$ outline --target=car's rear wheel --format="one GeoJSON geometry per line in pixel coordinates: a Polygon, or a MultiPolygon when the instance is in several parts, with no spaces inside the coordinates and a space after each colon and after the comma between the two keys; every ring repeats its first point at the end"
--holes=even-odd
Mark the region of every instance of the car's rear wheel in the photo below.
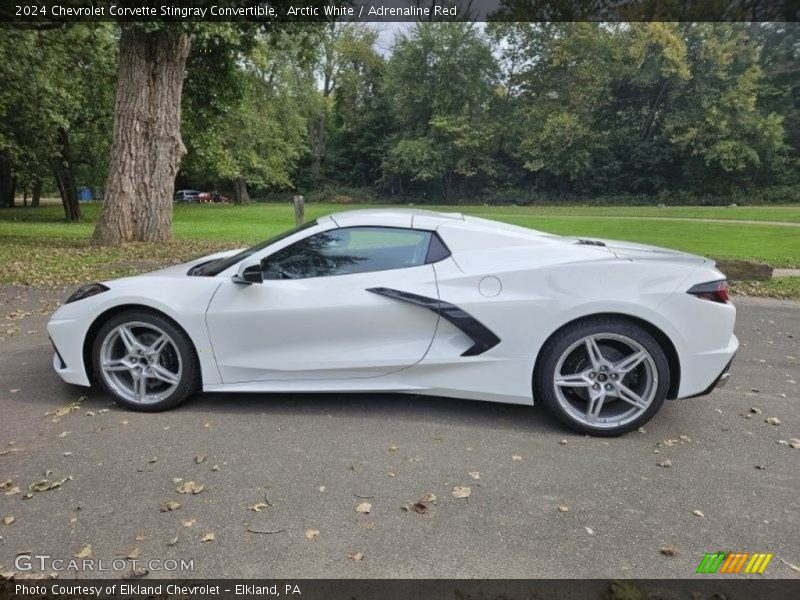
{"type": "Polygon", "coordinates": [[[584,320],[568,326],[558,332],[543,348],[541,361],[536,370],[534,381],[536,395],[554,415],[571,428],[582,433],[603,436],[616,436],[638,428],[651,419],[663,404],[669,388],[670,378],[669,364],[665,353],[657,341],[645,328],[623,318],[599,317],[584,320]]]}
{"type": "Polygon", "coordinates": [[[170,321],[156,314],[144,311],[126,311],[111,318],[100,327],[93,346],[93,359],[94,371],[105,389],[114,396],[118,403],[131,409],[145,411],[159,411],[173,407],[193,393],[199,386],[199,370],[195,352],[187,335],[170,321]]]}

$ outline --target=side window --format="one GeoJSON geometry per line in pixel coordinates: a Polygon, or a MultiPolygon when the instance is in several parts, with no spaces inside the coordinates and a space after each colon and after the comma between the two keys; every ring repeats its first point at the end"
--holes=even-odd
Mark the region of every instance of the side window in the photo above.
{"type": "Polygon", "coordinates": [[[264,279],[299,279],[405,268],[425,264],[433,235],[427,231],[398,228],[370,227],[353,227],[330,230],[308,237],[267,257],[264,262],[264,279]]]}

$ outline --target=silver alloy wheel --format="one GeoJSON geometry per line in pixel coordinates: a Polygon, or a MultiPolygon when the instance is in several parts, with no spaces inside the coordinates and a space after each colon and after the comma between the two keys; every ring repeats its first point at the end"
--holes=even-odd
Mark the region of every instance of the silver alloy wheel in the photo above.
{"type": "Polygon", "coordinates": [[[556,366],[553,383],[557,400],[562,409],[577,422],[591,427],[609,429],[625,425],[641,416],[650,406],[656,394],[658,386],[658,372],[653,357],[641,344],[629,337],[620,334],[603,333],[585,336],[568,347],[560,357],[556,366]]]}
{"type": "Polygon", "coordinates": [[[166,332],[152,324],[139,321],[122,323],[110,331],[105,337],[101,345],[99,358],[101,373],[107,385],[121,397],[131,402],[142,404],[152,404],[164,400],[174,392],[181,380],[182,368],[180,353],[174,341],[166,332]]]}

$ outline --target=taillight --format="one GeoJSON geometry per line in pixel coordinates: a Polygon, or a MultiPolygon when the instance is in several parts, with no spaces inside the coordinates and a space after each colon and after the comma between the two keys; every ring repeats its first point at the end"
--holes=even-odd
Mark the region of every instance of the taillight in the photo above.
{"type": "Polygon", "coordinates": [[[698,284],[689,289],[687,293],[703,299],[721,303],[725,303],[729,302],[729,294],[727,280],[714,281],[698,284]]]}

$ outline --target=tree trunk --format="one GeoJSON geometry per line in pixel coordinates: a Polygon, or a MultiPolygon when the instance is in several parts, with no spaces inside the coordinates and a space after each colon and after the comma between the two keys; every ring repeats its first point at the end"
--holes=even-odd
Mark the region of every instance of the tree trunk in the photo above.
{"type": "Polygon", "coordinates": [[[13,182],[14,176],[11,167],[11,163],[7,156],[0,154],[0,207],[12,207],[14,204],[14,199],[13,182]]]}
{"type": "Polygon", "coordinates": [[[172,205],[175,178],[185,149],[180,134],[182,88],[190,42],[188,35],[176,29],[165,28],[150,33],[135,25],[127,25],[122,30],[117,71],[118,76],[115,109],[114,139],[111,151],[104,206],[93,236],[93,242],[102,245],[116,245],[132,241],[168,241],[171,237],[172,205]]]}
{"type": "Polygon", "coordinates": [[[242,204],[249,203],[250,200],[247,188],[247,184],[244,178],[237,178],[234,182],[234,204],[242,204]]]}
{"type": "Polygon", "coordinates": [[[32,187],[31,203],[31,207],[39,207],[42,187],[42,181],[37,177],[34,181],[32,187]]]}
{"type": "Polygon", "coordinates": [[[73,168],[71,158],[71,152],[68,132],[62,127],[58,130],[59,150],[59,156],[53,160],[53,170],[56,181],[61,197],[65,213],[65,217],[67,221],[75,221],[81,218],[80,206],[78,200],[73,168]]]}

